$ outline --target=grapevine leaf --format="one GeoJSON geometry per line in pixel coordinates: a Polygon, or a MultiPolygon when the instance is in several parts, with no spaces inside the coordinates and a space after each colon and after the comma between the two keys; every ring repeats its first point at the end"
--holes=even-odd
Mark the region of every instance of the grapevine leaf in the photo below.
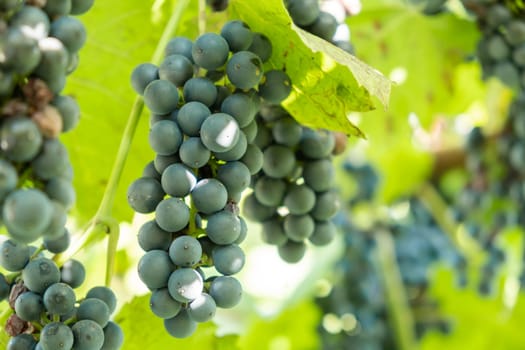
{"type": "Polygon", "coordinates": [[[352,135],[363,137],[363,132],[346,117],[349,111],[368,111],[375,108],[371,97],[375,95],[386,108],[390,92],[390,82],[378,72],[337,47],[304,31],[293,24],[281,0],[256,1],[246,0],[233,0],[230,5],[237,16],[250,25],[253,31],[264,33],[272,42],[273,50],[269,65],[274,69],[285,69],[292,81],[293,87],[291,94],[284,103],[285,108],[300,122],[308,126],[342,131],[352,135]]]}
{"type": "Polygon", "coordinates": [[[169,349],[173,348],[190,349],[229,349],[233,350],[237,349],[237,336],[228,335],[230,336],[219,337],[215,335],[217,327],[212,322],[200,323],[196,332],[190,337],[183,339],[177,339],[170,336],[165,329],[163,324],[163,320],[153,314],[149,307],[149,294],[141,296],[134,297],[129,303],[125,304],[115,318],[115,320],[121,327],[125,335],[123,349],[136,350],[143,350],[146,343],[149,349],[169,349]]]}

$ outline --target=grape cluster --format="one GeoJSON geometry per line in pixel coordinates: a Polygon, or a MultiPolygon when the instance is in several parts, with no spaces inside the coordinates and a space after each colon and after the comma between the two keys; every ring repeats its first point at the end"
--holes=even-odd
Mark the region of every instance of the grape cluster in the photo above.
{"type": "Polygon", "coordinates": [[[522,90],[525,86],[525,11],[516,4],[512,7],[511,2],[496,0],[485,1],[477,0],[462,0],[464,6],[474,14],[475,14],[482,36],[477,48],[477,56],[483,70],[483,74],[484,78],[493,77],[497,78],[510,87],[516,90],[522,90]]]}
{"type": "MultiPolygon", "coordinates": [[[[99,286],[91,288],[83,299],[77,299],[74,290],[82,285],[86,274],[84,266],[78,260],[70,259],[60,267],[51,259],[45,255],[45,248],[41,249],[11,240],[5,240],[0,246],[0,266],[16,274],[10,284],[3,274],[0,279],[1,298],[9,298],[9,304],[14,312],[7,321],[5,329],[11,337],[7,345],[7,350],[34,349],[50,350],[61,349],[82,349],[115,350],[121,347],[123,340],[123,334],[121,328],[109,319],[116,306],[116,297],[110,288],[99,286]]],[[[48,247],[55,252],[60,252],[67,247],[61,240],[48,247]]]]}
{"type": "Polygon", "coordinates": [[[367,223],[366,227],[350,220],[354,206],[365,205],[373,200],[378,179],[373,168],[369,164],[357,165],[347,161],[343,167],[357,185],[357,192],[347,203],[345,208],[349,213],[339,213],[336,218],[338,224],[345,233],[345,250],[343,256],[336,266],[337,278],[328,295],[318,298],[317,302],[325,314],[322,324],[319,328],[324,349],[397,349],[394,336],[389,327],[384,288],[375,258],[376,252],[375,234],[379,231],[385,231],[392,235],[397,263],[399,267],[403,283],[407,291],[408,301],[414,317],[414,330],[419,339],[429,329],[438,330],[445,333],[450,331],[450,324],[440,313],[437,303],[426,293],[430,280],[430,271],[436,262],[446,262],[456,268],[463,269],[465,261],[455,250],[447,237],[436,225],[435,221],[418,200],[411,198],[399,201],[391,207],[400,206],[408,207],[407,214],[402,217],[380,219],[367,223]]]}
{"type": "Polygon", "coordinates": [[[155,218],[141,226],[138,235],[139,246],[146,252],[139,262],[138,269],[139,277],[151,291],[151,308],[154,314],[164,319],[165,329],[174,337],[187,337],[193,333],[198,322],[206,322],[214,316],[216,307],[231,308],[241,300],[242,288],[234,275],[242,269],[246,258],[239,245],[246,237],[247,225],[239,213],[238,205],[242,193],[250,184],[251,176],[259,172],[263,164],[263,154],[254,141],[259,130],[255,117],[259,110],[262,98],[279,102],[289,94],[291,82],[284,72],[271,70],[264,73],[263,63],[270,58],[272,50],[270,41],[262,34],[252,32],[245,23],[235,20],[226,23],[219,34],[207,33],[200,36],[193,42],[183,37],[175,37],[166,45],[164,58],[159,66],[147,63],[139,65],[132,73],[131,82],[136,92],[143,96],[145,104],[151,112],[149,142],[156,155],[154,160],[145,167],[142,177],[133,182],[128,189],[128,203],[138,213],[155,213],[155,218]],[[212,275],[211,266],[220,275],[212,275]]]}
{"type": "Polygon", "coordinates": [[[317,246],[327,245],[336,234],[336,228],[331,219],[338,211],[338,196],[334,188],[335,172],[331,159],[335,144],[335,137],[333,132],[322,130],[317,131],[300,125],[282,107],[273,105],[264,107],[257,116],[258,133],[254,143],[263,150],[263,161],[262,170],[252,181],[253,192],[247,196],[244,202],[244,213],[249,219],[262,223],[262,237],[265,242],[277,246],[280,257],[291,264],[301,260],[306,250],[306,240],[317,246]]]}
{"type": "Polygon", "coordinates": [[[68,234],[64,227],[68,211],[75,202],[75,194],[72,184],[72,170],[67,150],[58,138],[60,133],[69,131],[78,123],[80,112],[78,105],[72,97],[60,94],[65,84],[66,76],[74,71],[78,62],[78,52],[85,42],[86,34],[83,23],[71,15],[82,14],[90,8],[94,1],[49,1],[43,5],[39,2],[3,1],[0,5],[0,39],[2,43],[0,59],[0,203],[1,216],[0,225],[4,227],[11,238],[20,242],[29,243],[42,237],[46,240],[53,240],[68,234]]]}

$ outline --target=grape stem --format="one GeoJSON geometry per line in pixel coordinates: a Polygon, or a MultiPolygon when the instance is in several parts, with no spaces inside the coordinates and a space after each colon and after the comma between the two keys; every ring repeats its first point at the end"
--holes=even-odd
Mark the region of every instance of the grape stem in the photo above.
{"type": "Polygon", "coordinates": [[[388,318],[394,333],[398,349],[407,350],[416,350],[418,347],[414,331],[414,321],[409,307],[407,295],[396,260],[393,240],[389,232],[381,231],[375,235],[376,249],[375,260],[379,266],[379,272],[383,282],[388,318]]]}
{"type": "Polygon", "coordinates": [[[206,1],[204,0],[198,0],[198,6],[199,10],[198,17],[198,27],[199,35],[201,35],[205,33],[206,29],[206,1]]]}
{"type": "MultiPolygon", "coordinates": [[[[134,102],[128,118],[127,122],[108,181],[107,185],[98,209],[94,216],[89,222],[78,244],[72,247],[59,260],[66,260],[82,249],[107,235],[109,237],[107,251],[106,272],[105,283],[109,287],[113,274],[113,270],[119,235],[119,226],[117,221],[112,216],[112,209],[114,205],[116,194],[124,167],[144,106],[144,102],[142,96],[137,96],[134,102]]],[[[160,38],[151,60],[152,64],[160,64],[164,55],[164,49],[180,22],[183,14],[191,0],[181,0],[177,2],[160,38]]]]}

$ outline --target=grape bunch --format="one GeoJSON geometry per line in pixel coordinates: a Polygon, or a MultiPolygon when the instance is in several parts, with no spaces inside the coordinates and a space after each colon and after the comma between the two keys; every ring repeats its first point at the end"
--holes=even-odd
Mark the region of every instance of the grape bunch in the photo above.
{"type": "MultiPolygon", "coordinates": [[[[10,337],[6,350],[35,349],[49,350],[62,349],[82,349],[115,350],[121,347],[123,340],[123,334],[121,328],[109,319],[116,307],[116,297],[111,289],[101,286],[91,288],[83,299],[78,299],[74,290],[83,284],[86,273],[83,264],[74,259],[68,260],[60,267],[45,254],[45,248],[41,249],[11,240],[5,240],[0,246],[0,267],[15,273],[10,284],[3,275],[0,279],[1,298],[9,298],[9,305],[14,312],[8,319],[5,328],[10,337]]],[[[55,252],[62,252],[68,245],[58,241],[48,247],[55,252]]]]}
{"type": "Polygon", "coordinates": [[[12,239],[25,243],[30,243],[42,237],[46,240],[53,240],[67,234],[64,227],[68,211],[75,202],[75,193],[71,182],[73,174],[67,150],[57,137],[62,133],[73,129],[78,122],[80,114],[79,106],[72,97],[60,94],[66,82],[66,76],[74,71],[78,62],[78,52],[85,42],[86,34],[83,23],[71,15],[84,14],[91,6],[94,1],[48,1],[44,6],[38,2],[4,1],[0,4],[0,35],[2,43],[0,50],[0,202],[1,217],[0,224],[12,239]]]}
{"type": "Polygon", "coordinates": [[[254,143],[263,150],[263,161],[262,170],[252,181],[253,192],[246,197],[244,203],[244,212],[248,219],[262,223],[262,237],[265,242],[277,246],[280,257],[286,262],[295,263],[301,260],[306,251],[306,241],[318,246],[327,245],[336,234],[336,228],[331,219],[338,211],[338,196],[334,188],[335,172],[331,159],[335,144],[335,137],[333,132],[322,130],[317,131],[300,125],[281,106],[271,105],[263,107],[257,117],[258,125],[258,133],[254,143]]]}
{"type": "Polygon", "coordinates": [[[476,0],[462,0],[465,7],[475,15],[482,35],[477,48],[477,56],[483,70],[483,78],[496,77],[505,84],[517,91],[523,90],[525,86],[525,13],[524,9],[516,4],[512,5],[511,2],[495,0],[486,1],[476,0]]]}
{"type": "Polygon", "coordinates": [[[244,267],[245,255],[239,246],[247,235],[247,224],[239,214],[238,204],[243,191],[249,186],[252,176],[261,170],[264,155],[254,142],[259,129],[255,117],[259,110],[262,98],[280,102],[289,93],[291,82],[284,72],[273,70],[264,73],[263,63],[270,58],[272,50],[270,41],[262,34],[252,32],[245,23],[236,20],[225,23],[220,34],[208,33],[200,35],[194,42],[184,37],[173,38],[166,46],[164,59],[159,66],[147,63],[137,66],[131,76],[131,83],[136,92],[143,96],[145,104],[151,112],[149,143],[156,154],[155,159],[146,166],[141,177],[133,182],[128,189],[128,202],[135,211],[144,214],[155,212],[155,218],[143,224],[138,233],[139,245],[145,252],[138,265],[139,277],[152,292],[150,305],[153,313],[163,319],[166,330],[174,337],[182,338],[191,335],[195,330],[198,322],[206,322],[214,316],[217,307],[230,309],[241,300],[242,287],[234,275],[244,267]]]}
{"type": "Polygon", "coordinates": [[[394,334],[390,329],[384,287],[376,261],[376,233],[381,230],[390,233],[394,241],[395,256],[400,270],[402,281],[407,291],[408,302],[414,318],[414,332],[419,339],[429,330],[436,330],[446,333],[450,332],[450,323],[441,315],[438,305],[426,291],[431,282],[430,274],[434,264],[444,262],[463,273],[465,261],[453,247],[447,236],[438,228],[435,221],[416,198],[401,199],[391,206],[408,206],[407,214],[403,217],[389,218],[377,218],[363,225],[351,220],[354,208],[365,205],[373,201],[378,180],[377,175],[369,164],[357,165],[347,160],[344,165],[345,172],[350,176],[348,180],[356,184],[356,193],[347,201],[343,211],[336,216],[336,223],[344,230],[345,246],[344,254],[336,266],[336,278],[328,295],[317,298],[317,302],[325,315],[319,328],[324,349],[397,349],[394,334]]]}

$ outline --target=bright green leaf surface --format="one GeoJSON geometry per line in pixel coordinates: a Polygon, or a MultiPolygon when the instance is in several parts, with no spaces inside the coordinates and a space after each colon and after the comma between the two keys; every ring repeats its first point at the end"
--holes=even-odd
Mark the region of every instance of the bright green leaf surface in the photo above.
{"type": "Polygon", "coordinates": [[[227,349],[236,350],[237,336],[218,337],[215,335],[217,327],[211,322],[199,324],[196,332],[191,337],[184,339],[177,339],[168,335],[164,328],[162,319],[155,316],[149,308],[149,293],[147,295],[136,297],[124,306],[115,318],[115,321],[122,327],[125,337],[123,349],[129,350],[160,349],[193,349],[198,350],[203,349],[218,350],[227,349]]]}
{"type": "Polygon", "coordinates": [[[343,131],[354,136],[363,136],[362,132],[347,119],[348,111],[367,111],[374,108],[371,96],[376,96],[386,107],[390,91],[390,82],[378,72],[348,54],[325,41],[311,35],[293,25],[281,0],[256,1],[246,0],[234,0],[230,4],[236,14],[250,25],[252,30],[263,33],[271,39],[273,46],[273,54],[269,64],[275,69],[286,69],[293,83],[293,92],[283,104],[295,118],[305,125],[343,131]]]}

